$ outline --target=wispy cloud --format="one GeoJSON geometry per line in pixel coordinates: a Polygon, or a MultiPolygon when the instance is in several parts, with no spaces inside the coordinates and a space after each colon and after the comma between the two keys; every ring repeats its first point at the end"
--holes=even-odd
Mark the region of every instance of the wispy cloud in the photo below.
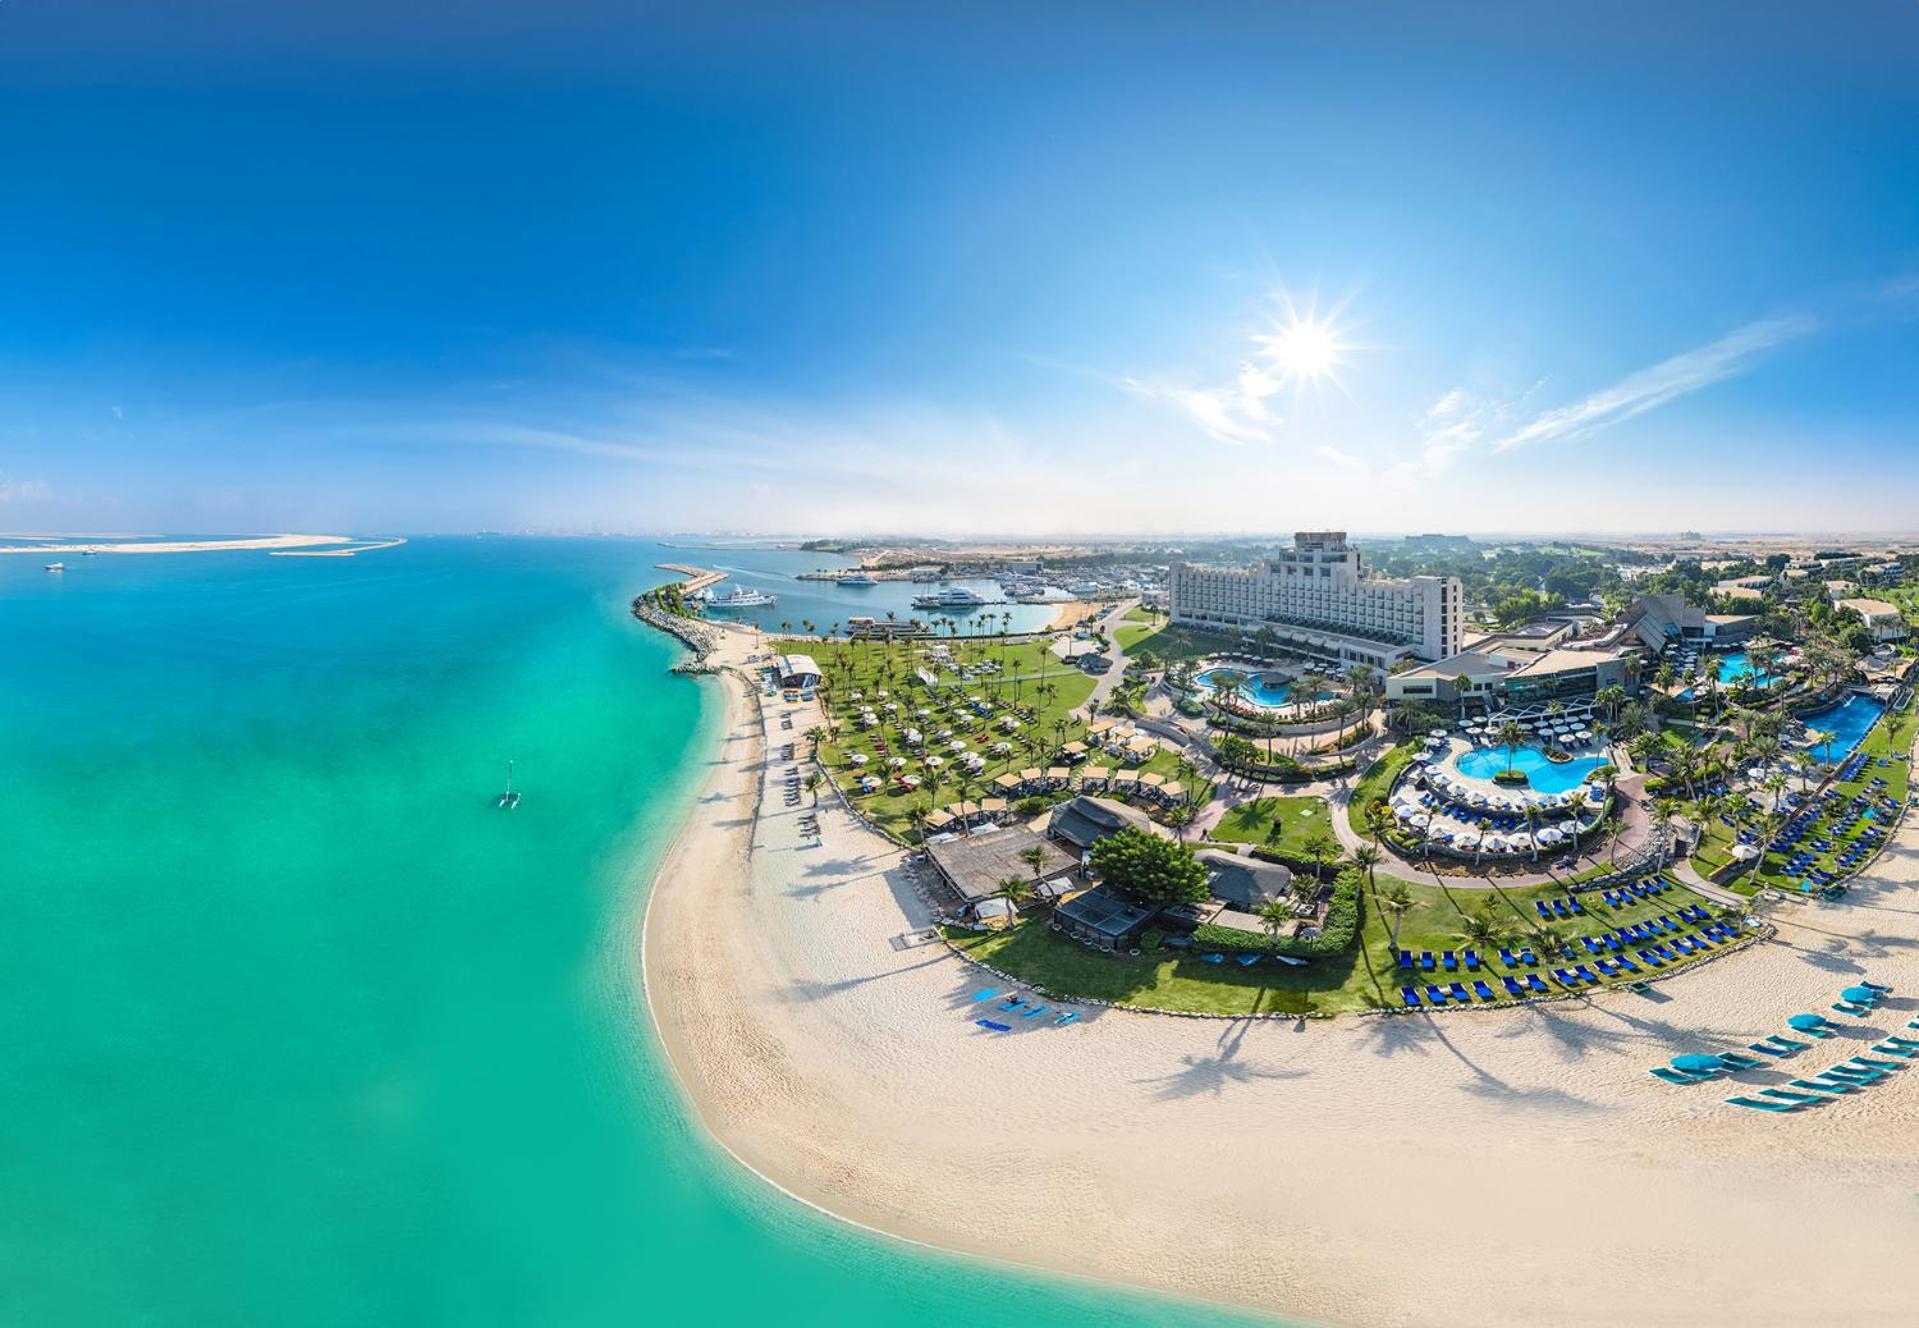
{"type": "Polygon", "coordinates": [[[1228,444],[1242,445],[1272,442],[1284,420],[1266,404],[1280,389],[1280,382],[1254,364],[1243,364],[1235,382],[1206,389],[1150,382],[1134,378],[1121,378],[1122,387],[1140,396],[1172,406],[1209,437],[1228,444]]]}
{"type": "Polygon", "coordinates": [[[52,496],[51,488],[46,482],[36,479],[14,481],[0,473],[0,504],[46,501],[52,496]]]}
{"type": "Polygon", "coordinates": [[[1501,452],[1541,442],[1571,440],[1650,412],[1679,398],[1740,374],[1762,353],[1784,343],[1808,336],[1820,327],[1815,317],[1801,314],[1769,319],[1747,324],[1706,345],[1680,353],[1575,402],[1546,412],[1493,444],[1493,450],[1501,452]]]}

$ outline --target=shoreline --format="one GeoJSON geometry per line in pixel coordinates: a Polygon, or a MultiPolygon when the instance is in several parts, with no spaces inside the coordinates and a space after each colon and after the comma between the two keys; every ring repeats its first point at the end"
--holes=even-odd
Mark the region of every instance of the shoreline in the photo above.
{"type": "MultiPolygon", "coordinates": [[[[148,554],[267,550],[271,551],[320,549],[327,546],[364,544],[360,537],[324,535],[280,534],[280,535],[185,541],[84,541],[22,545],[0,545],[0,554],[148,554]]],[[[370,547],[384,549],[404,542],[403,538],[370,547]]]]}
{"type": "MultiPolygon", "coordinates": [[[[823,846],[802,843],[773,783],[758,800],[766,734],[737,674],[726,672],[712,772],[657,871],[640,926],[645,1003],[693,1116],[722,1151],[766,1183],[826,1215],[893,1238],[1029,1269],[1315,1322],[1393,1323],[1497,1318],[1521,1291],[1537,1311],[1575,1324],[1617,1318],[1607,1299],[1651,1273],[1685,1280],[1695,1299],[1635,1313],[1642,1322],[1759,1324],[1823,1314],[1859,1323],[1909,1322],[1919,1293],[1879,1285],[1918,1230],[1909,1197],[1918,1181],[1906,1126],[1919,1069],[1825,1107],[1777,1120],[1720,1105],[1740,1083],[1677,1090],[1643,1073],[1685,1043],[1731,1050],[1777,1027],[1856,968],[1897,986],[1892,1029],[1911,1019],[1919,931],[1905,886],[1919,874],[1908,855],[1887,854],[1904,873],[1846,907],[1789,906],[1775,915],[1782,939],[1664,984],[1656,1002],[1624,996],[1494,1012],[1469,1022],[1432,1016],[1292,1022],[1183,1020],[1086,1007],[1074,1026],[984,1035],[970,1025],[982,972],[938,946],[894,948],[930,915],[897,851],[822,799],[823,846]],[[1786,1287],[1769,1284],[1755,1254],[1790,1239],[1805,1270],[1786,1287]],[[1561,1272],[1550,1289],[1533,1285],[1542,1261],[1561,1272]],[[1537,1221],[1576,1202],[1578,1221],[1537,1221]]],[[[738,665],[749,646],[727,632],[712,663],[738,665]]],[[[790,734],[803,756],[804,716],[790,734]]]]}

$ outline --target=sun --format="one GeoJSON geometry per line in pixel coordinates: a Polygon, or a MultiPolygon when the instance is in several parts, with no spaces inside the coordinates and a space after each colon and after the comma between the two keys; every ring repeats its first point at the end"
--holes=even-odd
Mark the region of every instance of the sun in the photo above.
{"type": "Polygon", "coordinates": [[[1312,382],[1332,374],[1341,364],[1344,347],[1337,332],[1330,324],[1308,317],[1295,318],[1266,339],[1266,351],[1273,365],[1288,377],[1301,382],[1312,382]]]}

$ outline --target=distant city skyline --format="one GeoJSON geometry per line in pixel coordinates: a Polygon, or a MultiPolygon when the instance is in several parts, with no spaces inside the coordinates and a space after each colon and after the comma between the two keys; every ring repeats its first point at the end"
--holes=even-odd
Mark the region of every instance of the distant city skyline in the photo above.
{"type": "Polygon", "coordinates": [[[614,4],[271,7],[202,0],[163,16],[114,0],[0,10],[0,92],[9,110],[0,230],[0,529],[194,532],[760,529],[810,534],[1187,535],[1310,529],[1497,534],[1906,533],[1919,524],[1919,5],[1616,6],[1579,16],[1529,6],[1283,5],[914,8],[721,5],[672,16],[614,4]]]}

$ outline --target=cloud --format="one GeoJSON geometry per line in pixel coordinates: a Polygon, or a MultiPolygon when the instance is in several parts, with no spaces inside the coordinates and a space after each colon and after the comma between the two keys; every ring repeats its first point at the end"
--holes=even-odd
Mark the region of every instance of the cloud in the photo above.
{"type": "Polygon", "coordinates": [[[20,502],[35,502],[46,501],[52,497],[52,490],[46,482],[36,479],[13,481],[0,473],[0,504],[20,502]]]}
{"type": "Polygon", "coordinates": [[[1315,455],[1340,467],[1351,470],[1359,470],[1365,468],[1365,462],[1356,455],[1331,445],[1320,445],[1314,448],[1315,455]]]}
{"type": "Polygon", "coordinates": [[[1122,386],[1139,396],[1168,404],[1184,414],[1197,428],[1216,441],[1236,445],[1272,442],[1284,420],[1267,406],[1267,400],[1280,390],[1281,383],[1252,363],[1243,364],[1234,383],[1205,389],[1166,384],[1155,384],[1132,378],[1121,379],[1122,386]]]}
{"type": "Polygon", "coordinates": [[[1678,398],[1738,375],[1761,353],[1784,343],[1808,336],[1820,327],[1811,315],[1793,315],[1750,323],[1708,344],[1686,351],[1623,379],[1580,400],[1541,414],[1529,423],[1493,444],[1494,450],[1502,452],[1540,442],[1572,440],[1652,411],[1678,398]]]}

